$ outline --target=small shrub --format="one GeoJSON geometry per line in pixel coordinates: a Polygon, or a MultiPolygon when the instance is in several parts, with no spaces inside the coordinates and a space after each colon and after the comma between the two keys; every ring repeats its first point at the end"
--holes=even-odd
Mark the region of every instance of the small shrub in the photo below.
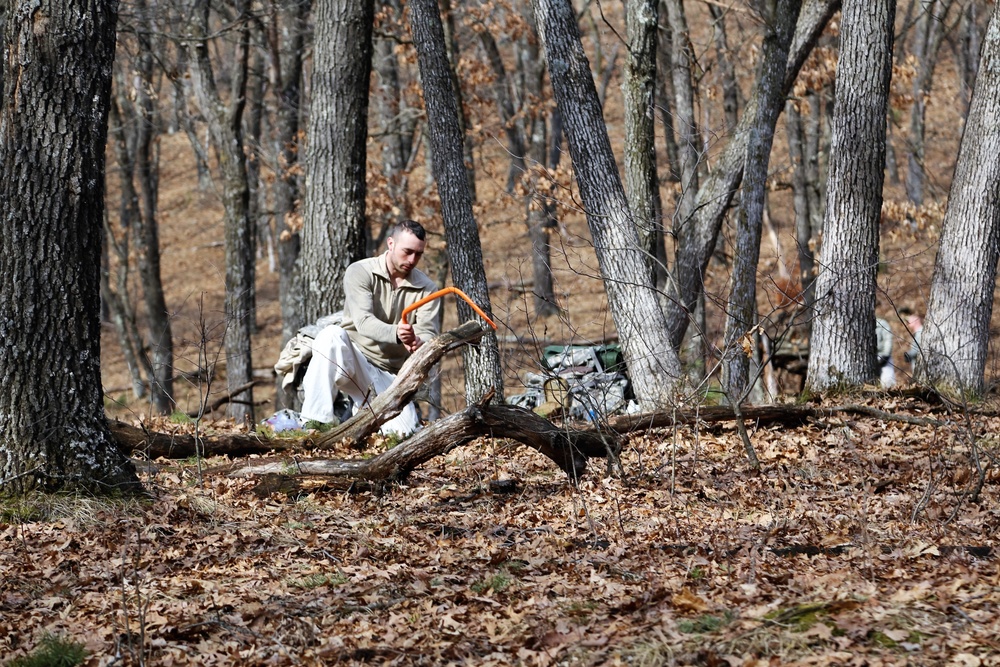
{"type": "Polygon", "coordinates": [[[83,663],[87,655],[84,645],[78,642],[49,634],[45,634],[33,652],[25,656],[17,658],[7,663],[7,667],[74,667],[83,663]]]}

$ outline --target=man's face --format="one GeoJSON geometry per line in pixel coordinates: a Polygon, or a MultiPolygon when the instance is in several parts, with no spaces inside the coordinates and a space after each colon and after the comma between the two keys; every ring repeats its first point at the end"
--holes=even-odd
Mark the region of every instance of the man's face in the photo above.
{"type": "Polygon", "coordinates": [[[394,237],[390,236],[387,240],[388,254],[387,262],[390,273],[399,277],[407,277],[416,266],[423,255],[426,243],[408,231],[404,230],[394,237]]]}

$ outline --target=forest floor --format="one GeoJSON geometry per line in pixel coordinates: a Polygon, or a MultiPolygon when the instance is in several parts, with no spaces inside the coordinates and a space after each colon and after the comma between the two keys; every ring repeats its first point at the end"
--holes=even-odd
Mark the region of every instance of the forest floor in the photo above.
{"type": "MultiPolygon", "coordinates": [[[[997,567],[1000,472],[996,465],[1000,417],[952,411],[908,398],[866,398],[880,409],[925,420],[925,425],[847,416],[827,418],[796,427],[750,428],[763,469],[750,470],[733,424],[653,431],[632,436],[623,448],[620,473],[610,477],[596,459],[576,486],[541,455],[499,438],[480,440],[420,467],[406,482],[377,492],[339,492],[315,477],[290,494],[227,474],[242,462],[222,459],[148,462],[138,465],[150,499],[128,503],[51,499],[4,510],[0,528],[0,655],[9,658],[34,650],[44,633],[84,644],[89,665],[323,665],[327,664],[468,665],[1000,665],[1000,574],[997,567]],[[982,490],[973,497],[979,480],[973,454],[984,471],[982,490]]],[[[358,456],[357,452],[304,452],[293,459],[358,456]]]]}

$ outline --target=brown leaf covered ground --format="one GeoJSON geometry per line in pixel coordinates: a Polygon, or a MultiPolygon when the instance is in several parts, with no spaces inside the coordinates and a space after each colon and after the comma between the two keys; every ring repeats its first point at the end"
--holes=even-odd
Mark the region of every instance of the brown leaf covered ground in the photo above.
{"type": "MultiPolygon", "coordinates": [[[[1000,665],[1000,582],[997,568],[998,472],[990,463],[997,452],[999,418],[936,413],[946,426],[919,426],[868,419],[831,418],[805,426],[750,431],[764,470],[752,475],[732,425],[634,435],[623,451],[621,475],[609,477],[598,459],[576,488],[543,457],[498,438],[460,449],[417,471],[408,482],[379,494],[330,491],[315,479],[296,495],[254,493],[255,480],[229,479],[227,461],[143,464],[141,469],[152,499],[123,506],[68,499],[40,522],[8,510],[0,537],[0,656],[13,657],[31,649],[45,632],[84,641],[91,655],[87,665],[291,665],[342,664],[607,665],[1000,665]],[[987,478],[977,503],[968,498],[977,481],[969,444],[974,441],[987,478]]],[[[899,399],[880,408],[926,416],[929,408],[899,399]]]]}

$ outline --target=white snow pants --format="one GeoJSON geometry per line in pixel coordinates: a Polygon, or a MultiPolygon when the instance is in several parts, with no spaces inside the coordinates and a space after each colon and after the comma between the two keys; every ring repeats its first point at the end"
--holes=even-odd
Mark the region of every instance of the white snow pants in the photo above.
{"type": "MultiPolygon", "coordinates": [[[[323,329],[316,337],[312,345],[312,356],[303,379],[304,399],[301,415],[304,421],[313,420],[324,423],[335,422],[333,407],[338,390],[353,399],[355,414],[378,394],[386,390],[395,379],[394,375],[371,364],[361,351],[354,345],[346,331],[338,326],[332,325],[323,329]]],[[[419,416],[412,402],[405,406],[400,414],[382,425],[379,432],[385,435],[394,433],[400,437],[405,437],[413,433],[419,426],[419,416]]]]}

